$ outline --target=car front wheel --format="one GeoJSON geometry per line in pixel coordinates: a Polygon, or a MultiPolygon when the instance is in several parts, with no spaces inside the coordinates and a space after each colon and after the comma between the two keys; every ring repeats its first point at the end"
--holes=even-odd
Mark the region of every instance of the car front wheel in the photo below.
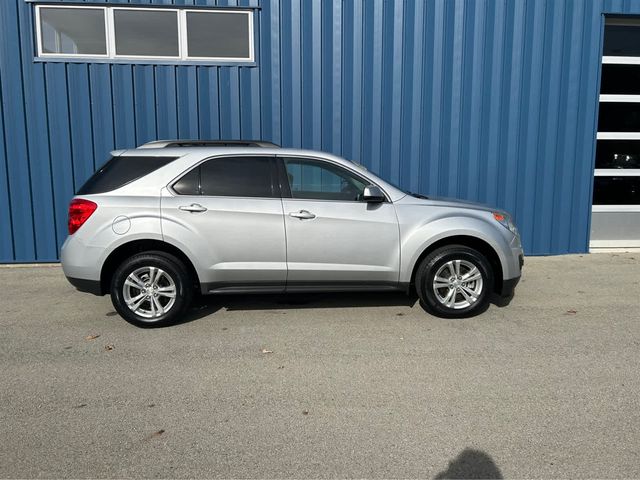
{"type": "Polygon", "coordinates": [[[415,283],[417,292],[422,304],[427,311],[440,317],[453,318],[459,318],[472,316],[482,312],[487,309],[493,285],[493,273],[491,265],[484,255],[474,249],[461,245],[450,245],[438,249],[432,252],[423,259],[416,273],[415,283]]]}
{"type": "Polygon", "coordinates": [[[124,261],[117,269],[112,279],[111,286],[111,297],[115,310],[128,322],[140,327],[158,327],[170,325],[178,321],[188,308],[193,294],[188,272],[180,260],[163,252],[148,252],[133,256],[124,261]]]}

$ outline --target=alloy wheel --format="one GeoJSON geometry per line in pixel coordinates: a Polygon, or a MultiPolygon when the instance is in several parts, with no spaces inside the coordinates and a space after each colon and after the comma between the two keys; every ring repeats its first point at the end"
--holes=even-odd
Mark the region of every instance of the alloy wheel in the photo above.
{"type": "Polygon", "coordinates": [[[482,294],[483,288],[483,279],[482,274],[478,267],[468,260],[456,259],[444,263],[437,271],[434,277],[432,286],[435,296],[439,303],[449,308],[458,310],[466,308],[476,303],[482,294]]]}

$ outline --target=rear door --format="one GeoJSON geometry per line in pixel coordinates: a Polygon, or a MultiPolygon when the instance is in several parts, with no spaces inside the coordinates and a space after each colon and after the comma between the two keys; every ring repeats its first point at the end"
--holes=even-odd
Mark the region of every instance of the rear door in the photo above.
{"type": "Polygon", "coordinates": [[[209,159],[192,169],[166,189],[162,199],[162,229],[165,237],[190,253],[207,291],[283,291],[287,275],[286,261],[285,232],[283,215],[274,157],[257,156],[225,156],[209,159]]]}
{"type": "Polygon", "coordinates": [[[299,289],[335,289],[389,287],[397,287],[399,278],[399,233],[397,217],[392,202],[366,203],[362,198],[364,188],[370,183],[367,179],[335,163],[317,159],[288,157],[279,159],[287,240],[287,291],[299,289]]]}

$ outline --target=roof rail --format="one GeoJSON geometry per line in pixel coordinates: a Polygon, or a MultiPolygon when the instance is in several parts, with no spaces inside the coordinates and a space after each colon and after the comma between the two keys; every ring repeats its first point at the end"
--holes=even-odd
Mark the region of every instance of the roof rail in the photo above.
{"type": "Polygon", "coordinates": [[[280,146],[271,142],[250,140],[155,140],[139,146],[138,149],[151,148],[187,147],[251,147],[274,148],[278,148],[280,146]]]}

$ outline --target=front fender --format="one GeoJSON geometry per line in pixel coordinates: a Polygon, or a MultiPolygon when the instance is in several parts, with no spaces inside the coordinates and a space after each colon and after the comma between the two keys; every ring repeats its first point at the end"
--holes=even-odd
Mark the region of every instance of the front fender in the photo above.
{"type": "Polygon", "coordinates": [[[400,282],[409,284],[415,266],[423,252],[435,243],[450,237],[463,236],[472,237],[486,242],[496,253],[501,264],[503,274],[509,275],[512,269],[510,258],[510,252],[509,239],[494,225],[485,219],[472,216],[461,215],[435,219],[410,227],[405,226],[405,232],[401,224],[401,261],[400,282]]]}

